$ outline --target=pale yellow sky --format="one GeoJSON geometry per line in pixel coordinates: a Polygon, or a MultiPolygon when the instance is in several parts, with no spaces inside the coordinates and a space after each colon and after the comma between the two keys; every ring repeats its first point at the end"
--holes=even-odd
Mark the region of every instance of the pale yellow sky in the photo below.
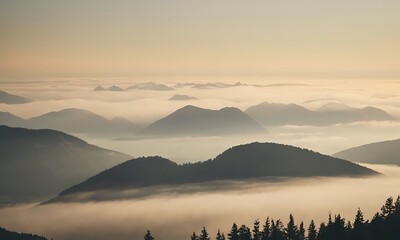
{"type": "Polygon", "coordinates": [[[86,74],[118,76],[141,73],[155,74],[170,73],[182,74],[189,73],[227,73],[231,74],[244,73],[325,75],[400,76],[400,20],[398,13],[400,2],[392,0],[319,1],[315,0],[295,1],[286,0],[256,1],[224,0],[214,1],[208,0],[180,1],[176,0],[128,1],[82,0],[56,1],[2,0],[0,4],[0,76],[79,75],[86,74]]]}

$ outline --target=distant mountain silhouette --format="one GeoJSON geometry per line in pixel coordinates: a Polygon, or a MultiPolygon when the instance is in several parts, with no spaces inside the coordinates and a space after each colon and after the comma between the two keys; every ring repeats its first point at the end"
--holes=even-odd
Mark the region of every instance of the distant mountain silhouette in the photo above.
{"type": "Polygon", "coordinates": [[[229,149],[219,155],[214,159],[202,162],[179,165],[167,159],[160,157],[144,157],[127,161],[92,177],[87,180],[60,193],[59,197],[51,202],[58,201],[69,194],[111,189],[126,189],[139,188],[157,185],[167,185],[197,183],[219,180],[240,180],[270,177],[305,177],[326,176],[330,177],[337,176],[364,176],[378,174],[374,171],[347,161],[320,154],[312,151],[291,146],[271,143],[260,143],[257,142],[249,144],[236,146],[229,149]]]}
{"type": "Polygon", "coordinates": [[[377,164],[395,164],[400,166],[400,139],[395,140],[387,141],[373,143],[364,145],[357,147],[351,148],[337,153],[332,156],[338,157],[352,161],[357,162],[377,164]]]}
{"type": "Polygon", "coordinates": [[[121,118],[117,118],[110,120],[92,112],[81,109],[70,108],[62,110],[51,112],[35,117],[28,119],[25,126],[32,128],[48,128],[70,133],[79,133],[102,134],[118,134],[122,133],[133,134],[138,128],[138,126],[128,120],[121,118]]]}
{"type": "Polygon", "coordinates": [[[32,100],[22,97],[15,95],[10,94],[4,91],[1,91],[0,89],[0,103],[11,104],[20,104],[32,102],[32,100]]]}
{"type": "Polygon", "coordinates": [[[372,107],[367,107],[359,109],[350,107],[346,105],[338,103],[329,103],[321,107],[316,111],[312,111],[296,104],[284,104],[263,102],[263,103],[248,108],[245,112],[247,114],[263,125],[319,125],[321,126],[342,123],[348,123],[360,121],[392,121],[396,119],[384,111],[380,109],[372,107]]]}
{"type": "Polygon", "coordinates": [[[138,135],[147,136],[162,136],[166,137],[171,136],[213,136],[220,135],[243,134],[265,133],[267,131],[252,119],[240,110],[236,108],[223,108],[219,110],[210,110],[188,105],[153,123],[144,129],[138,132],[138,135]]]}
{"type": "Polygon", "coordinates": [[[48,239],[42,236],[34,235],[26,233],[19,233],[10,231],[4,228],[0,227],[0,239],[5,240],[46,240],[48,239]]]}
{"type": "Polygon", "coordinates": [[[329,112],[346,111],[353,111],[358,109],[349,106],[345,104],[337,102],[331,102],[321,106],[317,111],[320,112],[329,112]]]}
{"type": "Polygon", "coordinates": [[[194,84],[191,86],[192,88],[203,89],[210,89],[221,88],[225,88],[241,86],[246,86],[246,84],[243,84],[239,82],[238,82],[234,84],[222,83],[208,83],[194,84]]]}
{"type": "Polygon", "coordinates": [[[181,101],[192,100],[196,100],[199,98],[189,96],[187,95],[183,95],[177,94],[173,96],[168,100],[171,101],[181,101]]]}
{"type": "Polygon", "coordinates": [[[171,87],[166,86],[168,85],[153,83],[155,82],[148,82],[146,83],[142,83],[136,84],[127,88],[126,90],[131,90],[135,89],[142,90],[162,91],[166,91],[173,90],[175,89],[171,87]]]}
{"type": "Polygon", "coordinates": [[[106,91],[106,90],[103,86],[99,85],[97,86],[92,90],[95,91],[106,91]]]}
{"type": "Polygon", "coordinates": [[[26,120],[10,113],[8,112],[0,112],[0,125],[5,125],[14,127],[25,126],[26,124],[26,120]]]}
{"type": "Polygon", "coordinates": [[[112,86],[106,89],[109,91],[123,91],[123,89],[115,85],[112,86]]]}
{"type": "Polygon", "coordinates": [[[0,203],[12,203],[20,201],[27,201],[40,199],[56,193],[69,186],[77,183],[85,179],[90,176],[130,158],[131,156],[91,145],[80,139],[54,130],[31,130],[23,128],[13,128],[5,126],[0,126],[0,203]]]}
{"type": "Polygon", "coordinates": [[[185,82],[183,83],[176,83],[174,86],[174,88],[178,88],[191,87],[194,85],[196,85],[196,83],[185,82]]]}

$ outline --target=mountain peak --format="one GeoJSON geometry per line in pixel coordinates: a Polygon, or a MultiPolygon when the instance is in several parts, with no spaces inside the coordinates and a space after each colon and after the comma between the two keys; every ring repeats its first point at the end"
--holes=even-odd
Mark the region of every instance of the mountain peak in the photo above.
{"type": "Polygon", "coordinates": [[[32,102],[32,100],[28,99],[27,98],[15,95],[0,90],[0,103],[11,104],[22,104],[32,102]]]}
{"type": "MultiPolygon", "coordinates": [[[[144,188],[167,185],[191,184],[209,182],[213,181],[257,179],[261,182],[263,178],[280,177],[309,177],[324,176],[328,177],[339,176],[350,176],[357,177],[377,174],[377,172],[350,162],[297,147],[279,144],[256,142],[232,147],[211,160],[201,162],[179,165],[167,159],[160,157],[146,157],[130,160],[98,174],[87,180],[64,191],[55,199],[48,202],[54,202],[74,199],[72,194],[88,192],[94,193],[98,190],[100,195],[103,190],[114,189],[129,189],[144,190],[145,194],[152,194],[144,188]]],[[[169,191],[166,189],[161,192],[169,191]]]]}
{"type": "Polygon", "coordinates": [[[186,105],[165,117],[153,123],[139,133],[139,135],[156,136],[211,136],[237,134],[264,133],[267,131],[238,108],[223,108],[219,110],[214,110],[206,109],[191,105],[186,105]]]}
{"type": "Polygon", "coordinates": [[[351,111],[356,109],[354,108],[349,106],[343,103],[339,102],[330,102],[328,103],[323,105],[316,111],[325,112],[343,111],[351,111]]]}

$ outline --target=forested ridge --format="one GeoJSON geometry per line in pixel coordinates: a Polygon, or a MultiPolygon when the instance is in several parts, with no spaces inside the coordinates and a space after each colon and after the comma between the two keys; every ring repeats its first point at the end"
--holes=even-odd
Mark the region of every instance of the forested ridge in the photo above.
{"type": "MultiPolygon", "coordinates": [[[[322,222],[319,226],[312,220],[306,227],[302,221],[297,225],[292,214],[290,214],[288,223],[286,225],[279,219],[275,220],[268,217],[262,224],[258,219],[255,220],[252,228],[234,223],[229,231],[225,234],[219,230],[213,237],[204,226],[201,230],[199,234],[195,232],[188,234],[188,240],[209,240],[213,239],[220,240],[400,240],[400,195],[395,202],[392,196],[388,198],[380,211],[375,214],[371,220],[365,220],[361,209],[358,209],[354,218],[352,221],[344,219],[340,214],[335,215],[329,214],[327,222],[322,222]]],[[[155,240],[149,229],[143,238],[146,240],[155,240]]]]}

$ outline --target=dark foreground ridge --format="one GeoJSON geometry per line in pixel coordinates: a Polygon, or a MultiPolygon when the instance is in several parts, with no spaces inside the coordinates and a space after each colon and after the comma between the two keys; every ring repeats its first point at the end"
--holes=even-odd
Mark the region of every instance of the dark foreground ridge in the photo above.
{"type": "Polygon", "coordinates": [[[231,180],[241,180],[254,179],[268,177],[310,177],[323,176],[327,177],[344,176],[350,176],[357,177],[377,174],[377,172],[350,162],[325,155],[305,149],[286,145],[271,143],[261,143],[255,142],[230,148],[218,156],[214,159],[202,162],[179,165],[167,159],[160,157],[143,157],[127,161],[112,168],[98,174],[81,183],[74,186],[60,193],[58,197],[52,200],[52,202],[60,200],[65,196],[77,193],[90,192],[101,190],[130,189],[140,188],[158,185],[171,185],[197,183],[212,181],[231,180]]]}
{"type": "Polygon", "coordinates": [[[26,233],[22,233],[14,232],[8,230],[4,228],[0,227],[0,239],[3,240],[46,240],[48,239],[42,236],[34,235],[26,233]]]}

